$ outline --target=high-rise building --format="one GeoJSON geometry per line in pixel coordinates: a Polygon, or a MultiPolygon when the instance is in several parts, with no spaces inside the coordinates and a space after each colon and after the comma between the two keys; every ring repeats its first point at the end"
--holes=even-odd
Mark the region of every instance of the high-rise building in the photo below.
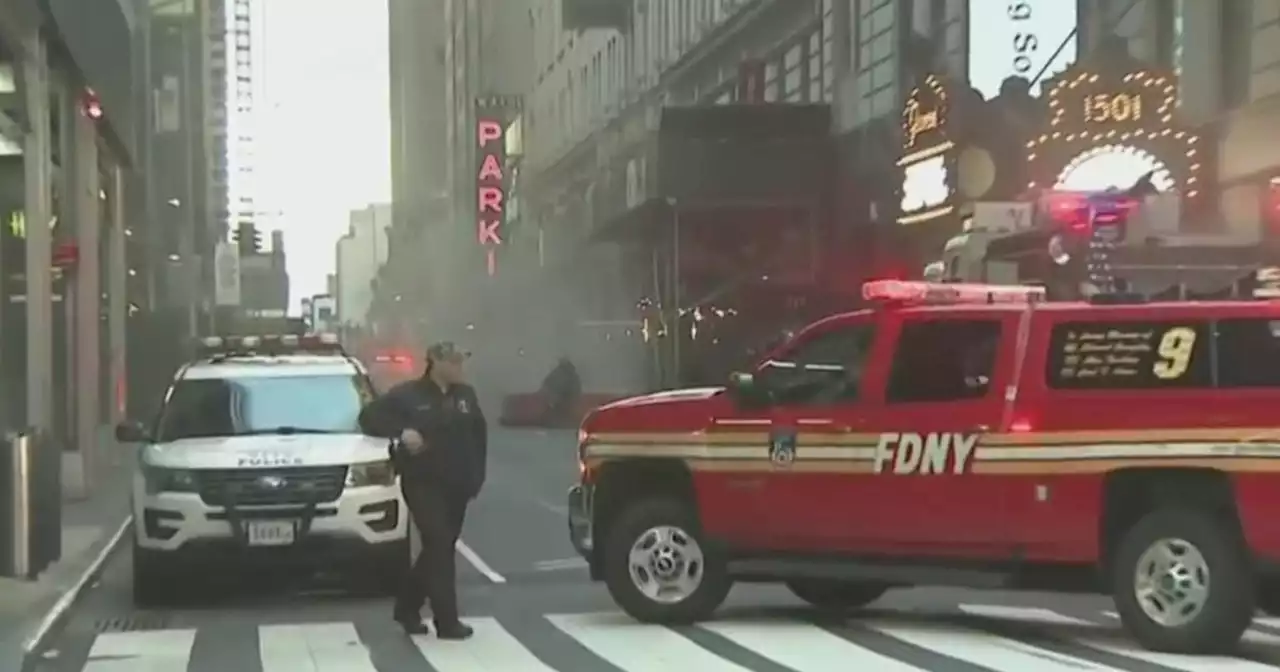
{"type": "MultiPolygon", "coordinates": [[[[415,313],[460,315],[460,306],[448,303],[455,285],[485,279],[491,260],[501,265],[503,242],[489,244],[477,223],[477,182],[481,153],[476,141],[478,120],[501,120],[501,140],[490,140],[491,147],[502,146],[504,169],[513,174],[517,157],[524,93],[531,86],[529,0],[512,0],[500,4],[478,0],[445,0],[441,2],[390,1],[393,162],[393,207],[396,219],[391,232],[391,254],[378,279],[380,291],[374,305],[395,295],[417,308],[415,313]]],[[[490,231],[502,242],[506,233],[501,226],[490,231]]],[[[515,208],[506,208],[506,217],[515,215],[515,208]]]]}
{"type": "Polygon", "coordinates": [[[373,280],[388,257],[388,233],[393,221],[393,208],[388,204],[376,204],[350,212],[348,232],[335,245],[336,269],[334,287],[331,293],[336,301],[337,323],[345,327],[368,326],[368,315],[373,297],[373,280]]]}

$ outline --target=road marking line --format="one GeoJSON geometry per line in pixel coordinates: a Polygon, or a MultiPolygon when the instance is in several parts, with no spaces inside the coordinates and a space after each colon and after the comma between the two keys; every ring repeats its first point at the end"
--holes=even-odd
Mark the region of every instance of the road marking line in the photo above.
{"type": "Polygon", "coordinates": [[[473,550],[466,544],[463,540],[459,539],[456,544],[457,551],[478,571],[485,576],[491,581],[499,584],[506,583],[506,578],[493,569],[473,550]]]}
{"type": "Polygon", "coordinates": [[[585,559],[577,557],[563,559],[540,561],[534,564],[535,571],[549,571],[566,570],[586,568],[589,565],[585,559]]]}
{"type": "Polygon", "coordinates": [[[568,507],[554,504],[540,500],[534,500],[537,505],[551,512],[561,515],[568,515],[568,507]]]}
{"type": "Polygon", "coordinates": [[[196,634],[196,629],[172,629],[151,631],[108,633],[97,635],[91,647],[86,664],[81,672],[137,672],[142,669],[151,672],[187,672],[196,634]]]}
{"type": "Polygon", "coordinates": [[[312,623],[304,624],[265,625],[259,627],[259,647],[261,663],[263,672],[377,672],[366,646],[361,640],[353,623],[312,623]]]}
{"type": "Polygon", "coordinates": [[[952,627],[875,622],[866,622],[868,627],[922,649],[935,652],[988,669],[1004,672],[1021,672],[1032,669],[1045,672],[1053,670],[1065,672],[1122,672],[1116,668],[1084,659],[1033,646],[1019,641],[977,631],[967,631],[952,627]]]}
{"type": "Polygon", "coordinates": [[[922,672],[923,669],[883,655],[857,645],[811,624],[780,622],[739,622],[708,622],[699,626],[761,656],[788,668],[808,672],[847,672],[852,669],[868,669],[877,672],[922,672]]]}
{"type": "Polygon", "coordinates": [[[684,636],[664,627],[638,623],[621,614],[580,614],[576,615],[548,615],[548,619],[553,625],[604,660],[626,672],[669,672],[682,669],[703,672],[746,672],[750,671],[703,648],[684,636]]]}
{"type": "MultiPolygon", "coordinates": [[[[1186,672],[1201,672],[1211,667],[1216,672],[1275,672],[1276,668],[1242,659],[1224,656],[1193,656],[1151,652],[1133,645],[1125,645],[1109,638],[1085,636],[1072,638],[1076,643],[1111,654],[1186,672]]],[[[1100,628],[1096,623],[1062,615],[1047,609],[1030,607],[1025,608],[991,605],[960,605],[961,610],[974,615],[1061,625],[1082,626],[1091,626],[1105,632],[1109,628],[1100,628]]],[[[1256,641],[1253,633],[1247,633],[1246,641],[1256,641]]],[[[1108,616],[1115,612],[1102,612],[1108,616]]]]}
{"type": "Polygon", "coordinates": [[[527,649],[493,617],[465,619],[475,632],[471,639],[464,641],[439,640],[430,636],[414,635],[412,641],[435,672],[467,672],[508,670],[524,672],[556,672],[527,649]]]}

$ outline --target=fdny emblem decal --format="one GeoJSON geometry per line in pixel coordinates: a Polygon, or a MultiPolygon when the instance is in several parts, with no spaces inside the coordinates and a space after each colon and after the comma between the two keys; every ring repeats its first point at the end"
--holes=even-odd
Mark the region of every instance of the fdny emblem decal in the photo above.
{"type": "Polygon", "coordinates": [[[796,456],[796,435],[794,431],[786,430],[784,431],[775,431],[771,437],[769,453],[770,460],[775,467],[789,467],[794,463],[796,456]]]}

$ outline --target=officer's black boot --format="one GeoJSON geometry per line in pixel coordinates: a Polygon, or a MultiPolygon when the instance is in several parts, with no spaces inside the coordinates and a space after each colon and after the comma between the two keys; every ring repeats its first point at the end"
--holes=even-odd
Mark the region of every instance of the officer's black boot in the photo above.
{"type": "Polygon", "coordinates": [[[436,623],[437,638],[447,640],[464,640],[470,638],[474,633],[473,628],[459,621],[455,621],[451,623],[436,623]]]}

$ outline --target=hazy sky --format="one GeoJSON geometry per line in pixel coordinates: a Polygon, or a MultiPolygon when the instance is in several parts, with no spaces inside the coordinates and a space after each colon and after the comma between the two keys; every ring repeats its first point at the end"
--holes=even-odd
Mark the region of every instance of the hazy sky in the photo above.
{"type": "Polygon", "coordinates": [[[390,202],[390,141],[387,0],[262,0],[262,40],[256,69],[263,81],[258,104],[257,201],[264,212],[262,228],[284,230],[291,287],[291,311],[295,312],[301,298],[325,291],[325,276],[334,271],[336,239],[347,231],[349,212],[373,202],[390,202]]]}

